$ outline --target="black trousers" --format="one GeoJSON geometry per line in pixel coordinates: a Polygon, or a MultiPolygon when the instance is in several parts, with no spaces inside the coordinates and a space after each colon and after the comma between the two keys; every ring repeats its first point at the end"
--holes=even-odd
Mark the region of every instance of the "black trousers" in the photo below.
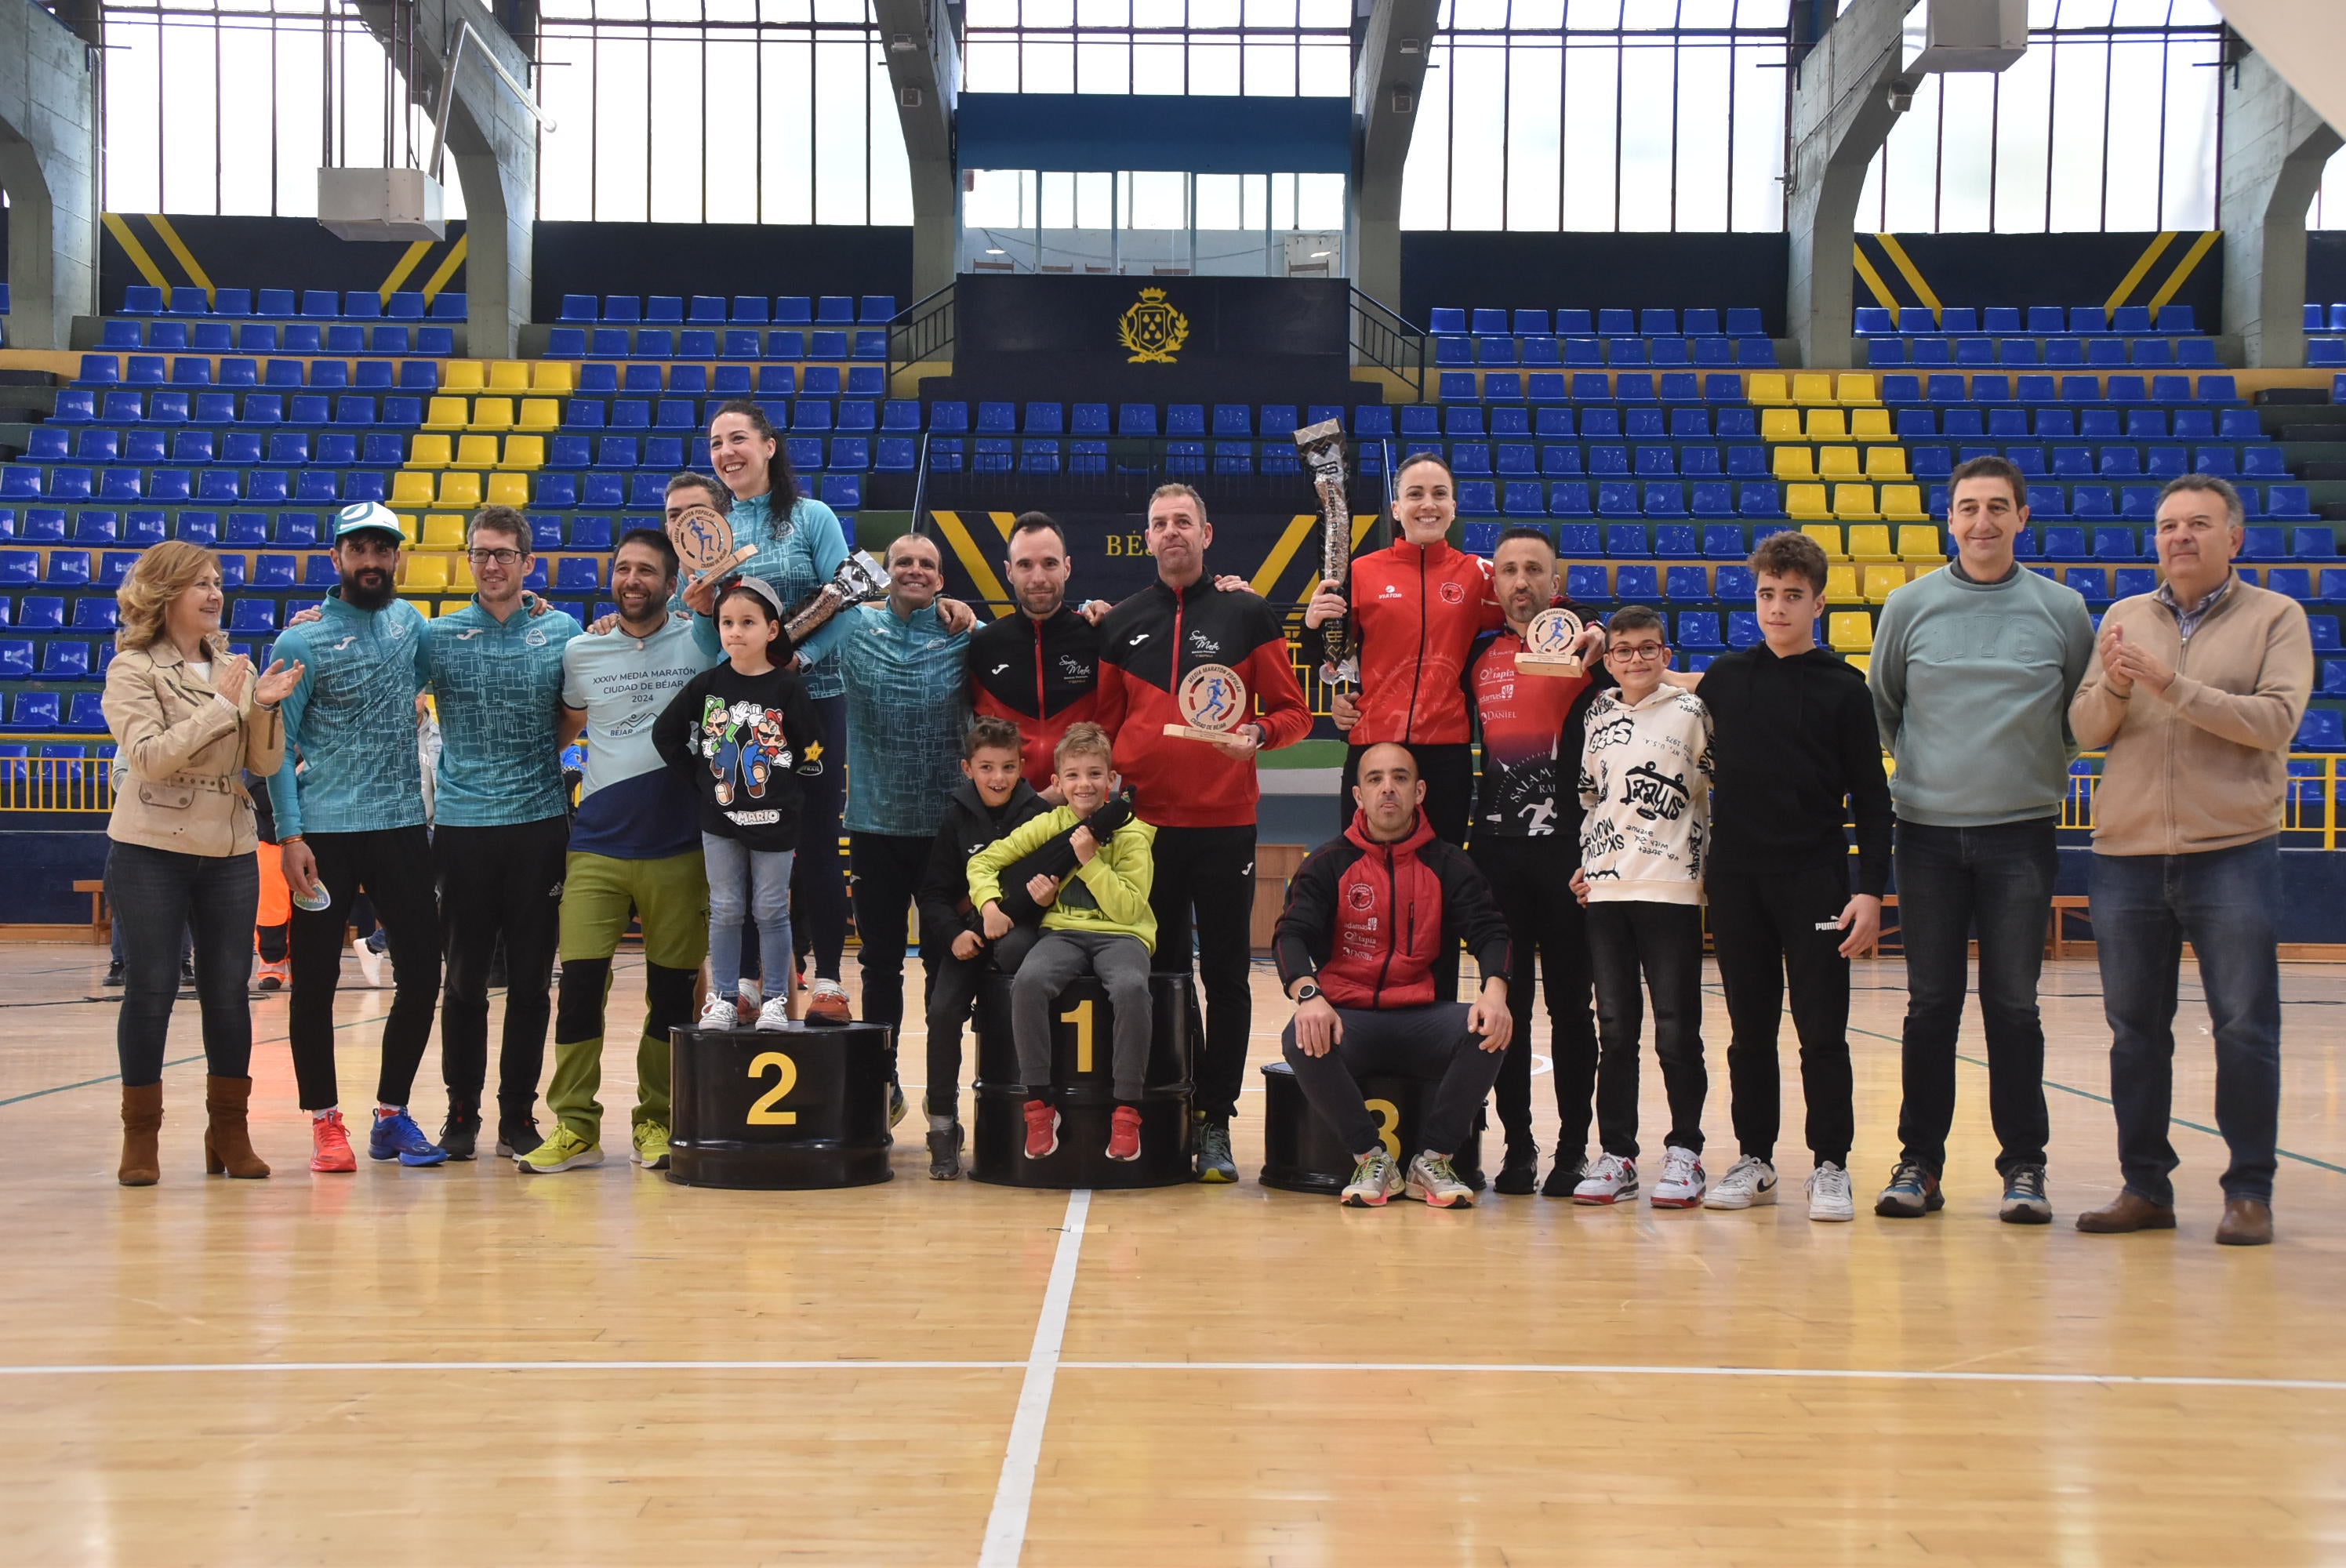
{"type": "Polygon", "coordinates": [[[1761,872],[1709,872],[1706,882],[1710,928],[1732,1031],[1728,1052],[1733,1124],[1741,1154],[1771,1161],[1781,1119],[1778,1034],[1787,984],[1799,1046],[1806,1115],[1805,1138],[1815,1160],[1846,1166],[1853,1135],[1852,1076],[1847,1027],[1850,1002],[1850,962],[1838,952],[1845,934],[1835,923],[1849,898],[1846,857],[1808,867],[1761,872]]]}
{"type": "Polygon", "coordinates": [[[1601,1048],[1596,1090],[1596,1115],[1603,1151],[1628,1159],[1637,1156],[1639,1047],[1645,1001],[1639,977],[1652,995],[1656,1040],[1672,1123],[1666,1144],[1699,1153],[1703,1146],[1701,1119],[1708,1082],[1700,1036],[1702,910],[1698,905],[1624,901],[1590,903],[1586,912],[1601,1048]]]}
{"type": "MultiPolygon", "coordinates": [[[[812,953],[815,978],[838,980],[849,911],[848,888],[840,863],[839,844],[843,807],[846,748],[846,698],[840,697],[811,699],[821,734],[827,764],[820,774],[801,779],[801,836],[791,876],[792,942],[800,957],[812,953]]],[[[787,994],[786,977],[764,976],[761,981],[768,995],[787,994]]],[[[745,941],[745,955],[755,952],[754,943],[745,941]]]]}
{"type": "Polygon", "coordinates": [[[944,942],[939,961],[931,967],[926,1013],[926,1089],[923,1095],[929,1115],[957,1117],[963,1030],[969,1022],[981,982],[988,972],[1013,973],[1043,933],[1038,925],[1021,924],[966,961],[951,955],[950,942],[944,942]]]}
{"type": "Polygon", "coordinates": [[[1341,1037],[1325,1055],[1311,1056],[1299,1047],[1292,1020],[1282,1033],[1282,1052],[1308,1101],[1354,1156],[1369,1152],[1379,1141],[1377,1122],[1368,1110],[1357,1076],[1394,1074],[1438,1083],[1420,1125],[1420,1137],[1424,1149],[1445,1156],[1457,1152],[1504,1060],[1504,1053],[1486,1052],[1467,1028],[1468,1005],[1456,1003],[1437,1003],[1412,1008],[1376,1011],[1336,1008],[1342,1028],[1341,1037]]]}
{"type": "MultiPolygon", "coordinates": [[[[849,835],[852,894],[862,979],[861,1020],[888,1027],[891,1076],[894,1075],[896,1039],[904,1013],[903,976],[909,942],[909,911],[923,876],[933,839],[855,832],[849,835]]],[[[950,951],[936,933],[923,932],[920,952],[923,969],[923,1015],[939,962],[950,951]]]]}
{"type": "Polygon", "coordinates": [[[1154,842],[1154,871],[1150,901],[1158,930],[1151,968],[1158,972],[1185,973],[1190,971],[1193,945],[1204,1003],[1204,1021],[1196,1082],[1196,1107],[1207,1117],[1227,1120],[1234,1115],[1243,1081],[1251,1025],[1250,922],[1254,898],[1256,828],[1249,825],[1209,828],[1158,828],[1154,842]]]}
{"type": "Polygon", "coordinates": [[[304,836],[332,903],[322,911],[291,909],[290,943],[291,982],[289,1017],[290,1042],[302,1109],[316,1111],[339,1104],[332,1013],[342,952],[342,937],[352,900],[363,889],[387,937],[397,987],[383,1026],[377,1099],[386,1105],[406,1105],[430,1034],[441,976],[441,952],[429,832],[422,824],[393,829],[304,836]]]}
{"type": "Polygon", "coordinates": [[[181,951],[190,932],[208,1073],[217,1077],[249,1077],[251,1032],[247,988],[250,962],[250,937],[259,894],[258,867],[252,853],[208,857],[118,841],[110,844],[105,876],[107,899],[121,942],[125,987],[117,1020],[117,1053],[123,1084],[135,1086],[159,1083],[169,1016],[178,991],[181,951]]]}
{"type": "Polygon", "coordinates": [[[566,867],[568,818],[559,816],[525,823],[489,827],[438,826],[433,840],[446,962],[441,1020],[444,1077],[451,1106],[476,1110],[483,1095],[486,1066],[489,972],[501,938],[505,951],[506,992],[500,1054],[497,1105],[501,1123],[527,1121],[534,1113],[551,1013],[551,972],[558,943],[561,891],[566,867]]]}
{"type": "Polygon", "coordinates": [[[1586,1152],[1600,1054],[1593,1008],[1587,921],[1568,884],[1580,859],[1577,834],[1520,838],[1478,836],[1469,853],[1484,873],[1512,937],[1514,958],[1508,991],[1514,1030],[1496,1083],[1497,1111],[1510,1148],[1533,1145],[1531,1032],[1536,965],[1551,1027],[1554,1086],[1560,1117],[1558,1154],[1576,1160],[1586,1152]]]}

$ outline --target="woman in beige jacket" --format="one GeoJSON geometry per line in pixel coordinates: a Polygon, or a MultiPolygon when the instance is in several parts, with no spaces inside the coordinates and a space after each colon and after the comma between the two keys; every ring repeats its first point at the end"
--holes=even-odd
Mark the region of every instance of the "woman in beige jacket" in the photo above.
{"type": "Polygon", "coordinates": [[[275,664],[256,677],[250,660],[230,652],[221,630],[222,577],[211,552],[174,540],[147,549],[117,593],[122,616],[116,657],[107,669],[103,708],[127,773],[116,795],[108,827],[107,898],[120,927],[127,983],[117,1024],[124,1141],[117,1178],[125,1186],[151,1185],[159,1177],[160,1074],[169,1014],[178,991],[180,932],[190,930],[207,1063],[207,1169],[240,1177],[266,1177],[270,1171],[251,1149],[247,1125],[250,1029],[247,986],[259,887],[254,811],[240,778],[247,769],[266,776],[279,769],[284,743],[278,704],[300,679],[301,667],[275,664]]]}

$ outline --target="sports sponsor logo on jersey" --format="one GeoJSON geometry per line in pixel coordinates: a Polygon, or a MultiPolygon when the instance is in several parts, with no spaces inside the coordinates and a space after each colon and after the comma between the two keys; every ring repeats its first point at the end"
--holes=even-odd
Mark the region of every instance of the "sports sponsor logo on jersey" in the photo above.
{"type": "Polygon", "coordinates": [[[1454,581],[1444,581],[1439,585],[1438,591],[1439,596],[1446,605],[1457,606],[1464,603],[1465,596],[1464,586],[1454,581]]]}

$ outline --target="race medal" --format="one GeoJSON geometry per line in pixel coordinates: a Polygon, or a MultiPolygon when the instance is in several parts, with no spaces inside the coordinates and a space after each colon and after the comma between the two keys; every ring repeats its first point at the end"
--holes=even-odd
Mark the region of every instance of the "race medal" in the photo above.
{"type": "Polygon", "coordinates": [[[1554,606],[1534,616],[1523,636],[1524,648],[1515,656],[1515,667],[1521,673],[1576,678],[1585,673],[1583,664],[1571,651],[1585,625],[1573,611],[1554,606]]]}
{"type": "Polygon", "coordinates": [[[756,554],[756,546],[737,546],[729,522],[724,514],[705,504],[695,504],[668,522],[666,530],[683,566],[692,580],[726,570],[756,554]]]}
{"type": "Polygon", "coordinates": [[[1165,725],[1166,736],[1213,743],[1221,742],[1248,714],[1249,696],[1240,676],[1230,667],[1219,664],[1207,664],[1195,667],[1177,687],[1177,702],[1188,723],[1165,725]]]}

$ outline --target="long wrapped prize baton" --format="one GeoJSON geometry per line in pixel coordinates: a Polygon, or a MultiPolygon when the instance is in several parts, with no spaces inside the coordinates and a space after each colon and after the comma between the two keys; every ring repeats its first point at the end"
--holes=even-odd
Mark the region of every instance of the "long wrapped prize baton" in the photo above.
{"type": "Polygon", "coordinates": [[[785,613],[783,626],[793,646],[801,645],[844,607],[884,598],[888,592],[888,580],[881,565],[866,552],[858,551],[842,562],[832,578],[785,613]]]}
{"type": "MultiPolygon", "coordinates": [[[[1296,430],[1293,437],[1302,460],[1313,476],[1321,508],[1322,585],[1341,590],[1346,585],[1352,555],[1352,526],[1347,491],[1343,432],[1340,420],[1329,420],[1296,430]]],[[[1323,679],[1346,693],[1358,688],[1358,671],[1352,622],[1348,615],[1332,617],[1319,628],[1321,642],[1323,679]]]]}

